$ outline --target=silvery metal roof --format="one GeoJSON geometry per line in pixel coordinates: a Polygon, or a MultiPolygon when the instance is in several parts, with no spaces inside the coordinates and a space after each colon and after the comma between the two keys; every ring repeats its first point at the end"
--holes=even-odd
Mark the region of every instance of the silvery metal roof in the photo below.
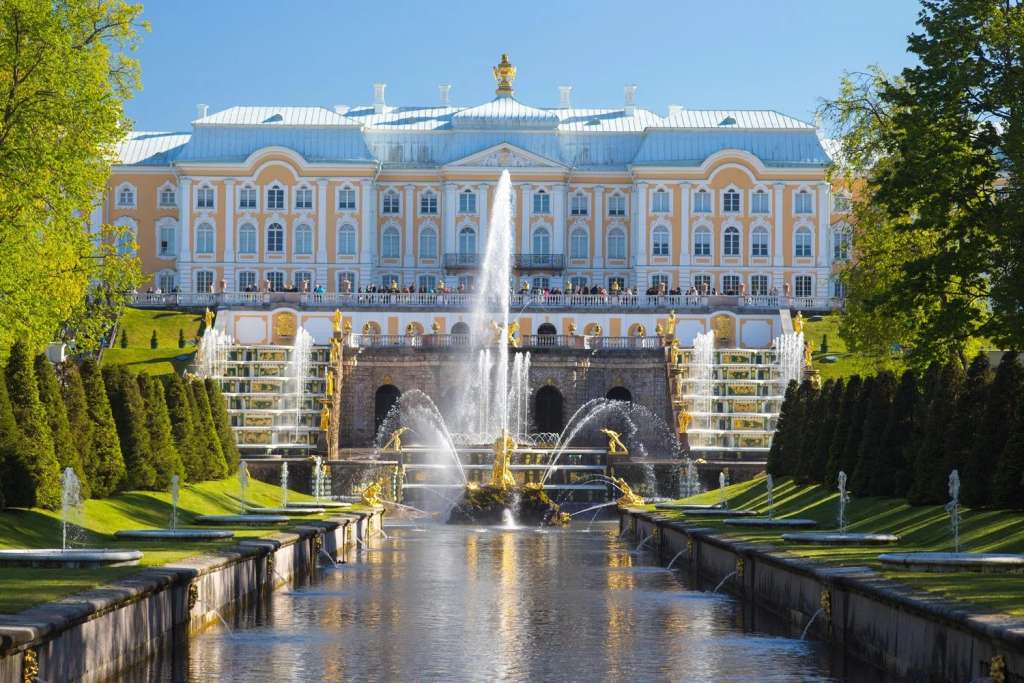
{"type": "Polygon", "coordinates": [[[175,160],[191,137],[189,133],[132,131],[117,147],[117,162],[122,164],[139,165],[168,165],[175,160]]]}
{"type": "Polygon", "coordinates": [[[645,134],[643,143],[632,163],[636,165],[697,166],[714,153],[729,149],[745,151],[755,156],[768,166],[826,166],[831,161],[822,146],[814,128],[794,131],[787,130],[752,131],[743,129],[735,130],[650,130],[645,134]]]}
{"type": "Polygon", "coordinates": [[[815,130],[813,125],[774,111],[766,110],[687,110],[683,109],[672,113],[663,119],[661,125],[665,127],[710,129],[731,128],[759,130],[790,130],[794,129],[815,130]]]}
{"type": "Polygon", "coordinates": [[[257,125],[302,126],[359,125],[344,116],[324,107],[314,106],[299,107],[281,106],[235,106],[192,121],[193,126],[218,125],[257,125]]]}

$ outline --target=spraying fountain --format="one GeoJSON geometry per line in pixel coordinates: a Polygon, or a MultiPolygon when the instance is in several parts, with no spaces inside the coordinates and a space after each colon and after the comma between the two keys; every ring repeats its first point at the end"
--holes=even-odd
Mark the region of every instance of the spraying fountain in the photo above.
{"type": "Polygon", "coordinates": [[[847,507],[850,502],[850,494],[846,487],[848,478],[844,471],[839,471],[837,478],[837,532],[814,532],[783,534],[783,540],[790,543],[798,543],[828,545],[884,545],[899,542],[899,537],[893,534],[881,533],[852,533],[848,531],[848,524],[847,507]]]}
{"type": "Polygon", "coordinates": [[[172,475],[170,488],[171,502],[171,512],[167,529],[144,529],[122,530],[115,532],[115,537],[142,540],[167,539],[174,539],[195,541],[218,540],[231,538],[235,535],[232,531],[183,528],[178,528],[178,510],[180,494],[180,480],[178,475],[172,475]]]}
{"type": "Polygon", "coordinates": [[[311,508],[338,509],[346,509],[351,507],[351,503],[337,501],[327,500],[322,496],[322,490],[326,482],[325,466],[322,456],[312,456],[312,485],[314,500],[312,503],[304,502],[287,502],[284,507],[291,509],[295,509],[306,510],[311,508]]]}
{"type": "Polygon", "coordinates": [[[303,503],[289,504],[289,467],[288,462],[282,462],[280,470],[280,502],[279,507],[267,507],[249,506],[244,509],[245,516],[273,517],[318,514],[326,511],[325,507],[312,503],[303,503]]]}

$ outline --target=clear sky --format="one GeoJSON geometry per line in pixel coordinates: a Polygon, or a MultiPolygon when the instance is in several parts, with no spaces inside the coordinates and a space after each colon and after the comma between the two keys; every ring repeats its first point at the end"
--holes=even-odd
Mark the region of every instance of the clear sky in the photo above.
{"type": "Polygon", "coordinates": [[[638,104],[664,115],[670,103],[692,108],[774,109],[809,121],[820,98],[835,95],[840,74],[875,63],[892,72],[912,63],[905,50],[907,34],[916,30],[916,0],[730,0],[726,1],[514,0],[508,2],[285,0],[149,0],[143,14],[153,25],[138,51],[144,88],[127,107],[138,130],[188,130],[199,102],[210,104],[211,112],[237,104],[304,105],[366,104],[372,102],[372,82],[386,82],[389,105],[430,105],[438,102],[438,83],[451,83],[453,104],[474,105],[493,98],[494,84],[490,70],[505,50],[518,68],[516,98],[532,106],[558,106],[558,85],[572,85],[574,106],[621,107],[624,83],[636,83],[638,104]]]}

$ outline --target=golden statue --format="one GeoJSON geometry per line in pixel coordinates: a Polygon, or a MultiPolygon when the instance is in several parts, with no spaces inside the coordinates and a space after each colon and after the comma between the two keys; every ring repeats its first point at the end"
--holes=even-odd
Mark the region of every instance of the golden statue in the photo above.
{"type": "Polygon", "coordinates": [[[621,434],[605,427],[599,430],[608,437],[608,455],[628,455],[628,450],[622,442],[621,439],[621,434]]]}
{"type": "Polygon", "coordinates": [[[677,427],[679,434],[684,435],[688,433],[688,429],[692,421],[692,417],[685,409],[681,409],[677,417],[677,427]]]}
{"type": "Polygon", "coordinates": [[[320,430],[324,432],[328,432],[330,427],[330,420],[331,412],[329,407],[325,401],[322,409],[320,413],[320,430]]]}
{"type": "Polygon", "coordinates": [[[675,331],[678,323],[678,319],[674,311],[671,311],[667,320],[665,331],[666,336],[671,337],[675,337],[675,331]]]}
{"type": "Polygon", "coordinates": [[[646,329],[644,325],[638,324],[635,330],[635,336],[641,338],[646,336],[646,329]]]}
{"type": "Polygon", "coordinates": [[[432,324],[431,326],[431,330],[434,335],[440,334],[441,328],[441,327],[440,323],[435,320],[432,324]]]}
{"type": "Polygon", "coordinates": [[[665,329],[663,323],[659,320],[656,324],[656,336],[661,337],[665,336],[665,329]]]}
{"type": "Polygon", "coordinates": [[[492,69],[494,77],[498,86],[495,93],[500,96],[511,96],[513,92],[512,83],[516,76],[516,67],[510,63],[507,53],[502,53],[500,63],[492,69]]]}
{"type": "Polygon", "coordinates": [[[204,313],[204,321],[205,325],[204,329],[207,330],[211,329],[214,323],[215,315],[207,306],[204,313]]]}
{"type": "Polygon", "coordinates": [[[678,339],[673,339],[669,349],[671,365],[676,366],[680,364],[682,360],[682,353],[678,339]]]}
{"type": "Polygon", "coordinates": [[[490,486],[503,490],[516,487],[516,482],[510,467],[511,456],[516,446],[515,440],[505,430],[495,442],[494,447],[495,460],[493,465],[490,486]]]}
{"type": "Polygon", "coordinates": [[[520,327],[518,320],[516,320],[509,323],[507,334],[508,343],[510,346],[517,347],[519,346],[519,339],[515,336],[518,334],[520,327]]]}
{"type": "Polygon", "coordinates": [[[334,365],[338,363],[341,353],[341,342],[336,338],[332,337],[330,341],[330,364],[334,365]]]}
{"type": "Polygon", "coordinates": [[[346,319],[344,323],[343,330],[343,335],[347,336],[352,334],[352,323],[351,319],[346,319]]]}
{"type": "Polygon", "coordinates": [[[492,334],[491,345],[497,345],[501,343],[503,334],[502,333],[502,328],[501,324],[496,321],[492,320],[490,322],[490,327],[492,334]]]}
{"type": "Polygon", "coordinates": [[[577,333],[577,327],[574,321],[570,321],[568,328],[568,334],[574,337],[577,333]]]}
{"type": "Polygon", "coordinates": [[[603,327],[599,324],[595,324],[593,328],[593,332],[592,336],[601,337],[603,334],[603,327]]]}
{"type": "Polygon", "coordinates": [[[618,507],[636,507],[643,506],[645,503],[642,497],[633,492],[629,485],[621,478],[613,476],[611,478],[614,486],[623,494],[617,500],[618,507]]]}
{"type": "Polygon", "coordinates": [[[381,505],[381,499],[380,497],[383,487],[382,481],[375,480],[365,487],[361,494],[361,504],[372,507],[376,507],[381,505]]]}
{"type": "Polygon", "coordinates": [[[326,373],[326,395],[333,398],[334,392],[334,374],[333,369],[329,368],[326,373]]]}
{"type": "Polygon", "coordinates": [[[372,323],[368,321],[363,325],[362,330],[362,335],[369,335],[373,334],[373,328],[372,323]]]}
{"type": "Polygon", "coordinates": [[[792,319],[792,323],[794,332],[798,334],[803,332],[804,322],[801,312],[798,311],[797,315],[792,319]]]}
{"type": "Polygon", "coordinates": [[[804,358],[805,368],[812,368],[812,358],[813,350],[811,344],[805,340],[804,347],[804,358]]]}
{"type": "Polygon", "coordinates": [[[340,333],[342,328],[342,315],[340,310],[336,309],[332,317],[332,325],[333,333],[336,334],[340,333]]]}
{"type": "Polygon", "coordinates": [[[383,452],[401,452],[402,448],[401,436],[410,428],[407,427],[400,427],[393,432],[381,450],[383,452]]]}
{"type": "Polygon", "coordinates": [[[412,337],[417,335],[417,331],[416,324],[411,322],[407,326],[405,331],[407,337],[412,337]]]}

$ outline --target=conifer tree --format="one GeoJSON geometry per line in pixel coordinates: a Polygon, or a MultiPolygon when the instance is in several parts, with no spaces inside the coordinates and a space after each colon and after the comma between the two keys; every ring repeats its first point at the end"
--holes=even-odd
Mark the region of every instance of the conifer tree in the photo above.
{"type": "Polygon", "coordinates": [[[798,442],[798,446],[795,450],[795,458],[791,471],[794,477],[801,482],[806,483],[811,481],[817,430],[823,417],[824,406],[823,393],[809,380],[805,380],[801,385],[800,390],[801,394],[802,418],[798,442]]]}
{"type": "Polygon", "coordinates": [[[992,498],[995,506],[1017,509],[1024,508],[1024,401],[1018,405],[1017,414],[1007,440],[1000,457],[992,482],[992,498]]]}
{"type": "Polygon", "coordinates": [[[195,404],[200,420],[200,431],[204,449],[203,453],[205,477],[209,479],[219,479],[227,476],[228,471],[226,462],[214,422],[206,389],[203,380],[195,379],[190,382],[192,392],[194,396],[195,404]]]}
{"type": "Polygon", "coordinates": [[[766,471],[776,477],[786,474],[784,450],[794,423],[798,420],[797,414],[798,388],[796,381],[790,381],[786,389],[784,398],[776,424],[776,431],[772,438],[772,443],[767,458],[766,471]]]}
{"type": "Polygon", "coordinates": [[[27,465],[21,458],[24,451],[22,446],[23,438],[15,420],[5,381],[0,381],[0,509],[9,506],[31,506],[34,502],[29,494],[33,489],[31,474],[27,465]]]}
{"type": "MultiPolygon", "coordinates": [[[[860,444],[864,433],[864,424],[877,379],[874,375],[864,378],[857,401],[852,412],[849,430],[847,436],[847,440],[842,452],[842,458],[840,462],[840,469],[846,472],[850,480],[850,489],[853,490],[853,478],[856,472],[859,455],[860,444]]],[[[856,493],[864,496],[864,490],[856,489],[856,493]]]]}
{"type": "Polygon", "coordinates": [[[945,502],[948,497],[947,484],[949,472],[946,467],[945,440],[946,429],[953,416],[964,379],[963,370],[958,360],[952,359],[944,366],[932,393],[933,397],[928,408],[924,429],[924,438],[915,454],[913,480],[908,497],[909,502],[914,505],[937,504],[945,502]]]}
{"type": "Polygon", "coordinates": [[[62,399],[65,407],[70,433],[73,437],[68,446],[77,450],[81,470],[78,470],[83,496],[92,496],[90,477],[95,468],[94,459],[92,451],[93,425],[90,418],[81,376],[74,362],[67,360],[58,365],[56,369],[62,399]]]}
{"type": "Polygon", "coordinates": [[[178,347],[183,349],[186,345],[186,341],[183,329],[179,327],[178,342],[178,347]]]}
{"type": "Polygon", "coordinates": [[[126,473],[125,464],[116,427],[101,370],[95,360],[88,358],[82,364],[80,371],[89,417],[92,427],[90,451],[91,455],[90,461],[85,463],[93,497],[100,498],[107,497],[121,489],[126,473]]]}
{"type": "Polygon", "coordinates": [[[834,381],[829,379],[825,384],[822,391],[823,410],[821,419],[816,429],[813,459],[811,466],[811,481],[828,486],[832,484],[826,478],[830,445],[836,426],[843,399],[845,387],[845,382],[841,378],[834,381]]]}
{"type": "Polygon", "coordinates": [[[16,424],[23,438],[18,450],[17,469],[24,478],[22,483],[26,487],[17,503],[10,504],[30,505],[51,509],[59,507],[61,496],[61,470],[55,454],[53,439],[46,410],[40,400],[32,358],[24,342],[16,341],[11,349],[5,373],[6,383],[16,424]]]}
{"type": "Polygon", "coordinates": [[[79,478],[83,495],[88,495],[88,484],[85,471],[81,461],[80,453],[68,419],[67,410],[58,384],[55,370],[45,354],[39,354],[35,357],[34,368],[38,385],[40,400],[46,412],[54,444],[55,454],[61,469],[71,467],[79,478]]]}
{"type": "Polygon", "coordinates": [[[184,467],[186,478],[189,482],[198,482],[203,480],[204,472],[204,464],[201,458],[201,451],[198,446],[195,431],[191,393],[185,379],[176,372],[164,377],[165,393],[174,441],[184,467]]]}
{"type": "Polygon", "coordinates": [[[128,348],[129,345],[129,341],[126,329],[122,329],[122,332],[120,338],[120,347],[123,349],[128,348]]]}
{"type": "Polygon", "coordinates": [[[139,390],[137,381],[133,373],[124,366],[106,366],[102,371],[117,431],[126,468],[125,488],[132,490],[152,490],[156,488],[157,477],[146,419],[145,405],[139,390]]]}
{"type": "MultiPolygon", "coordinates": [[[[829,447],[829,454],[826,469],[826,483],[830,485],[836,481],[839,471],[844,470],[844,450],[850,433],[854,415],[860,396],[862,381],[858,375],[852,375],[845,384],[844,393],[832,438],[829,447]]],[[[847,471],[847,476],[851,473],[847,471]]]]}
{"type": "Polygon", "coordinates": [[[913,370],[907,370],[903,374],[894,395],[885,427],[878,446],[878,461],[870,476],[869,489],[873,495],[903,497],[907,495],[910,485],[912,473],[911,449],[913,434],[913,421],[920,398],[917,377],[913,370]]]}
{"type": "Polygon", "coordinates": [[[882,459],[880,451],[882,438],[890,415],[896,389],[896,378],[890,371],[883,371],[873,378],[870,389],[870,395],[865,396],[866,406],[861,438],[856,457],[856,461],[850,483],[851,490],[858,492],[862,495],[872,496],[881,495],[872,485],[874,474],[881,465],[882,459]]]}
{"type": "Polygon", "coordinates": [[[963,480],[965,463],[969,460],[984,413],[987,402],[989,387],[993,376],[987,354],[979,353],[972,361],[967,370],[961,390],[953,413],[946,427],[944,441],[945,464],[943,469],[947,472],[957,468],[963,480]]]}
{"type": "Polygon", "coordinates": [[[966,505],[973,507],[984,507],[994,503],[993,479],[1000,463],[1000,457],[1004,450],[1019,407],[1022,403],[1021,397],[1024,392],[1024,370],[1016,353],[1009,352],[1004,354],[989,390],[980,425],[972,433],[973,445],[962,472],[962,499],[966,505]]]}
{"type": "Polygon", "coordinates": [[[212,379],[208,378],[204,381],[211,409],[211,413],[222,449],[228,473],[236,469],[240,459],[240,455],[227,411],[225,400],[220,388],[219,383],[212,379]]]}
{"type": "Polygon", "coordinates": [[[156,330],[154,329],[152,332],[150,340],[150,349],[157,349],[159,345],[159,342],[156,330]]]}
{"type": "Polygon", "coordinates": [[[177,475],[183,479],[185,474],[183,463],[176,447],[162,384],[159,380],[140,372],[137,381],[145,405],[146,425],[150,440],[153,465],[156,472],[155,488],[161,490],[169,486],[172,476],[177,475]]]}

